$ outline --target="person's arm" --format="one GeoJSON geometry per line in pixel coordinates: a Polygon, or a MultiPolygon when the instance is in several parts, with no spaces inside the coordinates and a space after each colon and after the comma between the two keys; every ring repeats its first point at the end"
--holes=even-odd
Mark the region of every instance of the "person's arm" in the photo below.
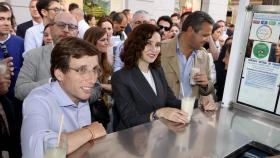
{"type": "MultiPolygon", "coordinates": [[[[58,139],[58,133],[59,129],[56,131],[51,130],[50,124],[52,124],[51,120],[54,119],[52,114],[54,110],[50,107],[50,103],[53,106],[59,106],[52,104],[55,102],[52,102],[43,97],[38,96],[36,97],[28,98],[24,101],[23,106],[23,120],[21,132],[21,138],[22,146],[23,158],[33,158],[43,157],[43,141],[48,138],[53,138],[58,139]]],[[[95,122],[90,125],[84,128],[76,130],[72,132],[63,132],[63,135],[66,135],[68,143],[67,146],[67,154],[71,153],[84,144],[91,140],[94,140],[107,134],[103,126],[99,122],[95,122]]]]}
{"type": "MultiPolygon", "coordinates": [[[[20,70],[16,83],[15,88],[15,95],[18,99],[23,100],[31,91],[33,89],[48,82],[49,80],[49,78],[41,79],[43,80],[36,81],[36,75],[38,71],[39,70],[37,70],[40,63],[39,59],[35,58],[34,59],[34,52],[31,52],[31,51],[27,53],[25,58],[24,59],[23,65],[20,70]]],[[[35,53],[39,53],[40,52],[35,52],[35,53]]]]}
{"type": "Polygon", "coordinates": [[[124,65],[124,64],[121,60],[120,55],[123,48],[124,44],[122,41],[117,47],[116,45],[114,52],[115,52],[114,55],[115,53],[114,58],[114,63],[113,67],[114,71],[115,72],[121,69],[124,65]]]}
{"type": "Polygon", "coordinates": [[[207,40],[209,44],[209,51],[208,52],[212,54],[213,58],[215,61],[218,60],[219,56],[219,52],[220,53],[217,47],[216,46],[216,45],[211,35],[207,38],[209,39],[207,40]]]}
{"type": "Polygon", "coordinates": [[[68,145],[67,155],[68,154],[69,154],[76,150],[83,145],[91,140],[93,140],[101,137],[106,135],[106,131],[102,124],[97,122],[95,122],[90,125],[86,127],[72,132],[67,133],[63,133],[67,135],[68,145]]]}
{"type": "Polygon", "coordinates": [[[213,82],[211,79],[211,68],[209,63],[210,61],[209,57],[206,53],[204,56],[205,63],[207,63],[203,65],[207,66],[203,68],[206,69],[201,72],[203,73],[199,73],[195,74],[194,78],[193,78],[196,83],[199,87],[199,94],[203,95],[204,96],[208,95],[214,91],[214,87],[213,82]]]}
{"type": "Polygon", "coordinates": [[[41,97],[34,98],[33,96],[33,98],[25,99],[23,105],[23,120],[21,130],[21,143],[22,153],[23,158],[36,158],[43,157],[44,150],[43,147],[43,140],[47,138],[57,138],[58,135],[57,132],[51,131],[49,126],[50,124],[49,120],[52,120],[49,118],[51,111],[50,107],[47,104],[48,101],[41,97]]]}

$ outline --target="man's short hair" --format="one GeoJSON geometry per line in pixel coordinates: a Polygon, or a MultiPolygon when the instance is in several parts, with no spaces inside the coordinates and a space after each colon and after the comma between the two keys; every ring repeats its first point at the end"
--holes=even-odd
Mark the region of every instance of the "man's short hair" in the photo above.
{"type": "Polygon", "coordinates": [[[41,10],[43,9],[47,10],[49,6],[50,3],[54,1],[54,2],[58,2],[59,4],[59,0],[38,0],[37,5],[36,3],[36,7],[41,17],[43,17],[43,13],[42,15],[41,10]]]}
{"type": "Polygon", "coordinates": [[[75,3],[71,3],[70,5],[69,3],[68,11],[70,12],[75,9],[79,8],[79,5],[75,3]]]}
{"type": "Polygon", "coordinates": [[[115,22],[119,24],[121,24],[124,18],[128,19],[127,18],[126,15],[121,12],[117,12],[117,13],[112,14],[111,18],[114,24],[114,22],[115,22]]]}
{"type": "Polygon", "coordinates": [[[219,22],[227,23],[223,20],[219,20],[215,23],[221,23],[219,22]]]}
{"type": "Polygon", "coordinates": [[[180,19],[180,14],[178,13],[174,13],[169,17],[173,18],[171,17],[178,17],[176,18],[180,19]]]}
{"type": "Polygon", "coordinates": [[[78,59],[83,57],[84,56],[94,56],[100,54],[100,52],[95,46],[88,42],[76,37],[66,37],[56,44],[52,51],[51,56],[51,66],[50,70],[52,78],[56,80],[58,80],[57,79],[54,74],[55,69],[59,69],[64,73],[65,73],[70,70],[69,69],[69,65],[71,57],[74,58],[78,59]]]}
{"type": "Polygon", "coordinates": [[[159,19],[157,21],[157,25],[159,25],[159,22],[162,21],[167,21],[170,25],[169,30],[171,28],[173,23],[171,18],[168,16],[163,16],[159,17],[159,19]]]}
{"type": "Polygon", "coordinates": [[[181,14],[180,19],[180,20],[182,24],[186,16],[190,15],[192,12],[185,12],[181,14]]]}
{"type": "Polygon", "coordinates": [[[121,12],[123,13],[127,16],[131,11],[130,9],[125,9],[121,12]]]}
{"type": "Polygon", "coordinates": [[[201,30],[201,27],[204,22],[206,22],[212,25],[214,24],[214,21],[210,15],[205,12],[201,11],[198,11],[191,13],[185,20],[182,25],[182,32],[186,31],[189,28],[187,27],[191,27],[193,28],[195,32],[197,32],[201,30]]]}
{"type": "Polygon", "coordinates": [[[136,11],[133,15],[132,19],[135,20],[135,19],[139,14],[143,14],[148,17],[149,17],[150,19],[149,14],[147,11],[143,10],[140,10],[136,11]]]}

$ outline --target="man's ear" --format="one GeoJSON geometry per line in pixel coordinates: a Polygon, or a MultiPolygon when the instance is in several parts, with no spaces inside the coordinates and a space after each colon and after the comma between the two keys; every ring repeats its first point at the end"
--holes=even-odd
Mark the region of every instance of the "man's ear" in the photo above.
{"type": "Polygon", "coordinates": [[[189,26],[186,31],[187,32],[191,33],[195,31],[194,30],[191,26],[189,26]]]}
{"type": "Polygon", "coordinates": [[[59,81],[63,81],[64,77],[64,73],[59,69],[55,69],[54,72],[54,74],[57,80],[59,81]]]}

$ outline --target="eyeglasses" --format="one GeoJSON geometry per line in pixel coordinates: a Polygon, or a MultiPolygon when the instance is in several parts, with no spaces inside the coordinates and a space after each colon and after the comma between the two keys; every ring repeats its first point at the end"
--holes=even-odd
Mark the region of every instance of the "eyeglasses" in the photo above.
{"type": "Polygon", "coordinates": [[[100,77],[102,74],[102,69],[99,67],[95,67],[90,70],[86,65],[84,65],[78,68],[75,68],[69,67],[70,70],[72,70],[76,71],[79,75],[83,76],[88,75],[92,72],[95,76],[100,77]]]}
{"type": "Polygon", "coordinates": [[[170,27],[162,26],[163,25],[158,25],[158,26],[161,30],[164,29],[165,31],[169,31],[170,29],[170,27]]]}
{"type": "Polygon", "coordinates": [[[62,12],[66,11],[63,9],[57,8],[54,8],[50,9],[45,9],[49,11],[50,10],[52,10],[57,14],[61,12],[62,12]]]}
{"type": "Polygon", "coordinates": [[[68,30],[71,31],[76,31],[78,28],[78,26],[73,24],[68,24],[63,22],[57,21],[59,22],[54,22],[55,25],[61,29],[65,29],[66,26],[68,26],[68,30]]]}

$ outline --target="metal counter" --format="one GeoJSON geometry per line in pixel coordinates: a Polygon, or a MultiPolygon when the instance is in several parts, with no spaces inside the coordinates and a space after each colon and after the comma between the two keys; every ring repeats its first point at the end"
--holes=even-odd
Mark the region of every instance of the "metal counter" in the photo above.
{"type": "Polygon", "coordinates": [[[253,140],[254,140],[280,150],[280,124],[278,123],[257,117],[249,113],[235,109],[236,110],[230,110],[226,108],[223,108],[216,112],[204,112],[199,109],[194,110],[194,112],[191,123],[186,126],[182,126],[165,120],[160,120],[138,126],[125,130],[109,134],[105,137],[95,141],[93,144],[86,144],[68,157],[97,158],[132,158],[136,157],[155,158],[221,158],[229,154],[237,149],[253,140]]]}

